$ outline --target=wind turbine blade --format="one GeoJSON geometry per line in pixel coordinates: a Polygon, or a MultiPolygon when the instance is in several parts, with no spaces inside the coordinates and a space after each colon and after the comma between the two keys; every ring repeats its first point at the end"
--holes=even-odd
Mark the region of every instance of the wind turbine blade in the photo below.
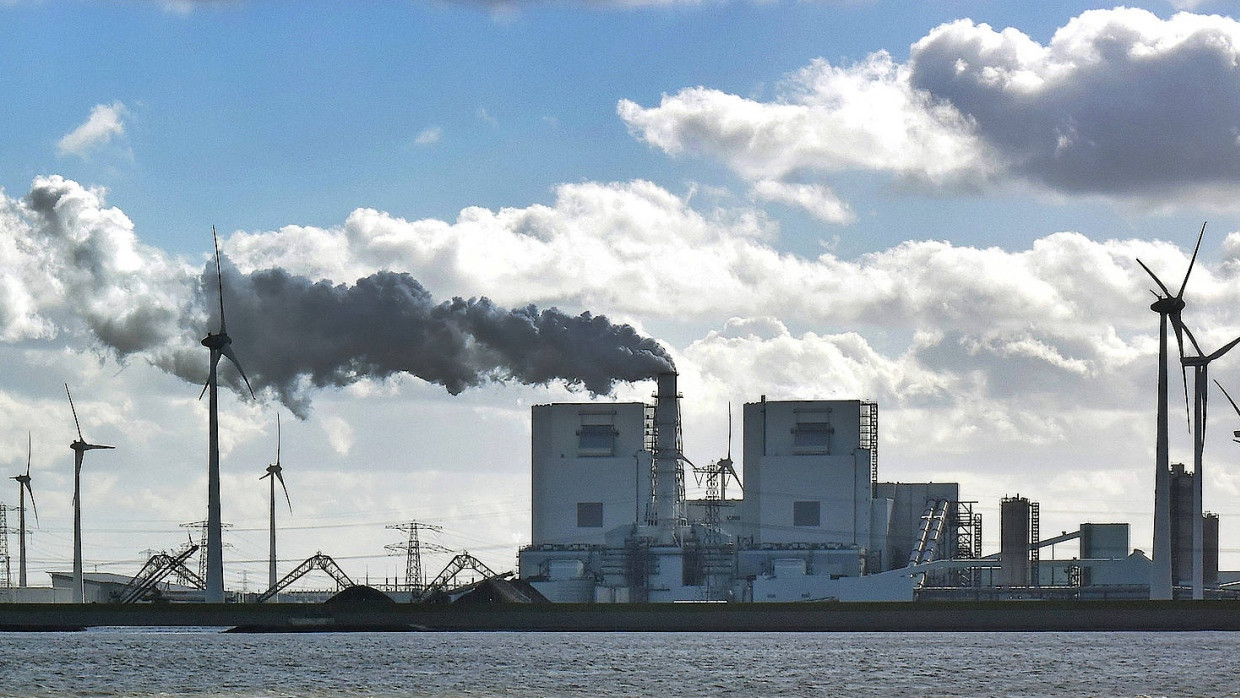
{"type": "Polygon", "coordinates": [[[290,513],[292,513],[291,500],[288,493],[287,487],[280,471],[275,471],[276,477],[279,481],[286,497],[286,501],[289,507],[290,513]]]}
{"type": "Polygon", "coordinates": [[[1163,291],[1166,297],[1171,297],[1170,292],[1160,279],[1138,258],[1136,261],[1156,283],[1163,291]]]}
{"type": "Polygon", "coordinates": [[[275,463],[278,467],[281,463],[280,459],[282,437],[281,434],[281,425],[279,412],[277,410],[277,458],[275,463]]]}
{"type": "Polygon", "coordinates": [[[28,431],[28,456],[26,473],[26,477],[29,478],[30,474],[31,463],[32,447],[32,438],[31,433],[32,432],[28,431]]]}
{"type": "Polygon", "coordinates": [[[214,224],[212,227],[213,241],[215,253],[215,259],[217,271],[217,283],[219,296],[220,316],[220,334],[225,334],[225,326],[224,305],[222,285],[222,275],[217,233],[214,224]]]}
{"type": "Polygon", "coordinates": [[[37,509],[37,507],[30,482],[28,480],[22,483],[22,484],[26,489],[30,497],[32,510],[36,520],[36,526],[39,523],[37,509]]]}
{"type": "Polygon", "coordinates": [[[1240,415],[1240,406],[1237,406],[1237,404],[1219,382],[1215,379],[1215,383],[1223,393],[1228,400],[1231,404],[1236,412],[1239,417],[1240,415]]]}
{"type": "MultiPolygon", "coordinates": [[[[1182,320],[1178,312],[1173,317],[1173,323],[1183,330],[1183,332],[1188,338],[1198,356],[1204,356],[1204,352],[1201,350],[1200,346],[1192,332],[1182,320]]],[[[1183,355],[1183,351],[1181,347],[1181,358],[1183,355]]]]}
{"type": "Polygon", "coordinates": [[[265,479],[266,479],[272,475],[273,474],[269,471],[263,475],[259,478],[260,480],[265,479]]]}
{"type": "Polygon", "coordinates": [[[244,382],[252,397],[256,399],[254,393],[246,375],[230,344],[226,344],[220,349],[220,353],[228,358],[232,362],[239,372],[244,382]]]}
{"type": "Polygon", "coordinates": [[[1240,337],[1238,337],[1217,351],[1210,355],[1207,359],[1207,361],[1212,361],[1220,357],[1229,351],[1239,343],[1240,343],[1240,337]]]}
{"type": "Polygon", "coordinates": [[[1187,382],[1187,368],[1184,362],[1185,355],[1184,350],[1182,330],[1186,331],[1188,329],[1180,323],[1172,321],[1175,331],[1181,366],[1186,416],[1186,422],[1188,430],[1191,431],[1191,420],[1187,382]]]}
{"type": "Polygon", "coordinates": [[[76,410],[74,405],[69,387],[66,382],[65,386],[69,401],[71,406],[71,410],[73,414],[78,435],[78,440],[83,442],[83,439],[80,427],[80,423],[76,414],[76,410]]]}
{"type": "Polygon", "coordinates": [[[727,455],[728,462],[731,463],[731,456],[732,434],[733,425],[732,418],[732,410],[731,403],[729,400],[728,407],[728,432],[727,455]]]}
{"type": "Polygon", "coordinates": [[[1180,290],[1176,297],[1182,299],[1191,273],[1195,264],[1195,260],[1198,254],[1207,223],[1203,222],[1202,228],[1192,256],[1180,290]]]}

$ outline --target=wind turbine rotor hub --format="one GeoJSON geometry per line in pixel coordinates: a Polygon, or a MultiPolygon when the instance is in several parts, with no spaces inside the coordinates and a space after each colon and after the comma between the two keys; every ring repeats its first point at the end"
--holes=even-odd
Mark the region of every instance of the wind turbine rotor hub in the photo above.
{"type": "Polygon", "coordinates": [[[1185,303],[1182,298],[1172,297],[1159,297],[1150,307],[1152,310],[1161,314],[1175,314],[1181,312],[1185,307],[1185,303]]]}
{"type": "Polygon", "coordinates": [[[207,337],[200,341],[202,345],[213,351],[219,351],[231,343],[231,339],[226,333],[208,333],[207,337]]]}

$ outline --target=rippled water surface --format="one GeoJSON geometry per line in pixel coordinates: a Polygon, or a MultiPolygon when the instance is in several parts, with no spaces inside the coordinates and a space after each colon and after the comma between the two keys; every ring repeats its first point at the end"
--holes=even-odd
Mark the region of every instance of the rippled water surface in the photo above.
{"type": "Polygon", "coordinates": [[[892,695],[1063,696],[1240,696],[1240,633],[808,633],[804,634],[534,633],[447,633],[264,635],[221,634],[215,629],[100,628],[80,633],[0,633],[0,694],[16,696],[512,696],[888,696],[892,695]]]}

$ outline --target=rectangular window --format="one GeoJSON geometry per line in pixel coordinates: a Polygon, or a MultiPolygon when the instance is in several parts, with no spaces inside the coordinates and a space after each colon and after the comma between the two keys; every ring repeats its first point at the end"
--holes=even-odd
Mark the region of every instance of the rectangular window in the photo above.
{"type": "Polygon", "coordinates": [[[833,430],[829,422],[799,422],[793,429],[793,445],[795,453],[818,453],[825,454],[830,452],[833,430]]]}
{"type": "Polygon", "coordinates": [[[579,456],[604,456],[609,457],[614,455],[617,432],[613,425],[589,424],[583,424],[577,432],[579,440],[578,451],[579,456]]]}
{"type": "Polygon", "coordinates": [[[797,501],[793,503],[793,525],[799,527],[820,527],[820,501],[797,501]]]}
{"type": "Polygon", "coordinates": [[[577,431],[578,439],[578,457],[610,457],[615,455],[616,438],[618,433],[615,427],[616,413],[614,409],[594,409],[582,410],[579,414],[580,426],[577,431]]]}
{"type": "Polygon", "coordinates": [[[603,504],[600,502],[577,503],[577,528],[603,528],[603,504]]]}

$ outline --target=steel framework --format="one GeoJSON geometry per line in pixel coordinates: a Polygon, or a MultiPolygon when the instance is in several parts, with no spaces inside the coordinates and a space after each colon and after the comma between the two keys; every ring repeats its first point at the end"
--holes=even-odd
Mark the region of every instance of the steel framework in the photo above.
{"type": "Polygon", "coordinates": [[[339,588],[348,588],[356,585],[341,568],[328,556],[319,552],[302,563],[256,599],[255,603],[262,603],[268,600],[299,579],[315,569],[321,569],[332,577],[337,583],[339,588]]]}

